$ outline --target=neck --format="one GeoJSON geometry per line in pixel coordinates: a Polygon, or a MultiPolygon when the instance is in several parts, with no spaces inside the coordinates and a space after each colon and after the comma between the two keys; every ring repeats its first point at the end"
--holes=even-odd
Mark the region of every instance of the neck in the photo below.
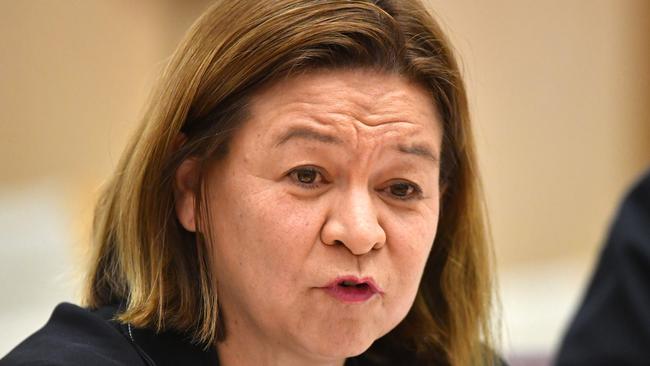
{"type": "Polygon", "coordinates": [[[346,359],[326,359],[316,356],[310,356],[288,348],[280,342],[269,341],[258,332],[247,331],[247,327],[241,326],[243,322],[234,322],[227,325],[228,332],[225,340],[216,344],[219,360],[221,366],[255,366],[264,365],[301,366],[305,365],[326,366],[343,366],[346,359]]]}

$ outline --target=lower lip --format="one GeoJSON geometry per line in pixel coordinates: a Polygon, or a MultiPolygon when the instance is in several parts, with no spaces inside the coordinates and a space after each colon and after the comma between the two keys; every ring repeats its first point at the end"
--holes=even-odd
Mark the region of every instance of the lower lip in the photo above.
{"type": "Polygon", "coordinates": [[[370,288],[366,286],[362,287],[358,287],[352,286],[347,287],[335,285],[323,289],[329,294],[335,298],[343,302],[350,303],[357,303],[364,302],[371,298],[375,293],[370,288]]]}

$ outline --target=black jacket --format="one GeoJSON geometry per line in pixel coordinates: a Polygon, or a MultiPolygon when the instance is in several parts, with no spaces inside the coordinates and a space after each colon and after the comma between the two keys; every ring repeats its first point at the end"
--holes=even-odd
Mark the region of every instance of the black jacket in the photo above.
{"type": "Polygon", "coordinates": [[[0,366],[45,365],[56,366],[60,365],[121,366],[201,365],[218,365],[218,358],[213,348],[205,351],[187,341],[183,336],[169,332],[156,335],[148,329],[139,329],[111,320],[118,307],[103,307],[95,311],[90,311],[69,303],[62,303],[56,307],[50,319],[45,326],[20,344],[0,361],[0,366]]]}
{"type": "MultiPolygon", "coordinates": [[[[0,361],[0,366],[163,366],[218,366],[219,362],[215,347],[206,350],[192,343],[183,335],[169,331],[156,334],[150,329],[139,329],[112,320],[118,308],[117,306],[108,306],[92,311],[67,303],[63,303],[57,306],[46,325],[20,344],[0,361]]],[[[419,365],[413,353],[395,349],[379,340],[372,345],[375,350],[346,360],[345,366],[382,366],[419,365]]],[[[497,357],[496,360],[499,365],[508,366],[497,357]]]]}
{"type": "MultiPolygon", "coordinates": [[[[67,303],[62,303],[56,307],[51,317],[45,326],[21,343],[0,361],[0,366],[169,366],[183,365],[192,366],[218,366],[219,362],[215,347],[210,347],[206,350],[199,346],[193,344],[183,335],[170,331],[157,334],[148,329],[140,329],[111,320],[119,307],[109,306],[92,311],[67,303]]],[[[346,366],[357,366],[394,364],[375,359],[367,354],[346,360],[346,366]]],[[[407,366],[413,363],[398,356],[407,366]]]]}
{"type": "Polygon", "coordinates": [[[599,262],[584,299],[564,338],[556,360],[558,366],[650,365],[650,171],[630,192],[620,208],[600,257],[599,262]]]}

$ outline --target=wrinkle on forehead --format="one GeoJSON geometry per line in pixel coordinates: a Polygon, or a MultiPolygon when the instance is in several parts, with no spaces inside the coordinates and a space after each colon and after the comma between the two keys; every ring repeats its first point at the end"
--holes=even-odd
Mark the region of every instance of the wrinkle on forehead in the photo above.
{"type": "Polygon", "coordinates": [[[279,81],[263,89],[254,96],[253,100],[263,108],[265,101],[277,104],[291,104],[318,112],[323,109],[331,111],[345,111],[350,116],[369,125],[375,125],[400,120],[406,120],[406,116],[422,118],[427,118],[431,115],[438,115],[433,99],[425,89],[401,76],[396,74],[380,73],[376,71],[365,69],[354,69],[350,70],[318,71],[279,81]],[[341,98],[341,94],[345,94],[345,98],[341,98]],[[394,108],[400,106],[401,110],[394,108]]]}
{"type": "Polygon", "coordinates": [[[389,138],[405,138],[428,132],[439,137],[441,128],[435,104],[427,91],[418,85],[398,75],[379,73],[373,70],[352,70],[322,71],[283,80],[262,90],[253,97],[252,110],[253,117],[265,120],[271,130],[285,128],[294,123],[304,123],[317,126],[341,136],[347,143],[357,147],[361,144],[374,144],[389,138]]]}
{"type": "MultiPolygon", "coordinates": [[[[341,113],[368,126],[374,126],[394,122],[408,122],[413,123],[426,120],[430,123],[434,123],[429,116],[437,114],[431,99],[425,97],[421,89],[400,79],[399,89],[388,88],[384,85],[369,89],[367,83],[363,85],[338,78],[327,79],[322,85],[307,85],[305,94],[297,95],[296,102],[310,104],[315,112],[324,111],[331,111],[330,113],[341,113]],[[345,91],[345,97],[341,98],[342,91],[345,91]]],[[[385,76],[391,78],[398,78],[395,76],[385,76]]],[[[376,77],[380,82],[382,78],[376,77]]]]}

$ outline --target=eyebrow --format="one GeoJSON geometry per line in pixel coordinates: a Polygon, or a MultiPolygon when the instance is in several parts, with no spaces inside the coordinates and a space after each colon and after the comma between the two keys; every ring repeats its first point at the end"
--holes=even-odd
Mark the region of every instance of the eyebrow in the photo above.
{"type": "Polygon", "coordinates": [[[433,162],[437,164],[439,161],[439,159],[426,144],[416,144],[408,146],[399,144],[401,145],[397,145],[397,150],[403,153],[410,154],[424,158],[433,162]]]}
{"type": "MultiPolygon", "coordinates": [[[[289,130],[278,138],[276,140],[275,146],[276,148],[292,139],[301,139],[321,142],[326,144],[339,145],[343,145],[343,140],[335,136],[316,131],[312,129],[303,127],[294,127],[289,130]]],[[[395,146],[397,151],[403,153],[417,156],[431,161],[437,164],[439,162],[439,158],[432,151],[427,144],[417,144],[409,145],[399,144],[395,146]]]]}
{"type": "Polygon", "coordinates": [[[278,147],[292,139],[296,138],[315,141],[331,144],[342,145],[343,141],[337,137],[319,132],[312,129],[301,127],[296,127],[290,129],[276,140],[275,147],[278,147]]]}

